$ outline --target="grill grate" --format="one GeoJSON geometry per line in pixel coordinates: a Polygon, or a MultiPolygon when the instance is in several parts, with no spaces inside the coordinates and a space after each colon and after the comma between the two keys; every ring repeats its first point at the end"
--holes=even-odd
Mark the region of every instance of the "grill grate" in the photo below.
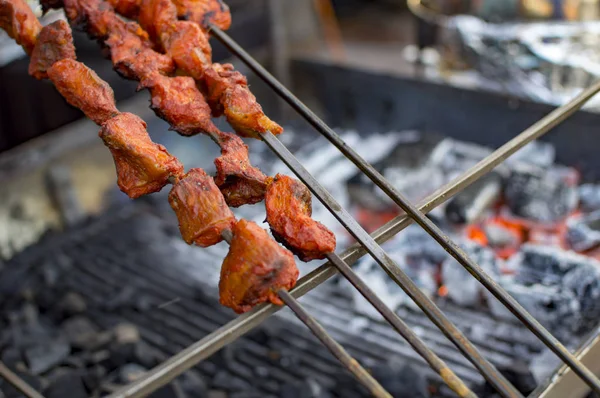
{"type": "MultiPolygon", "coordinates": [[[[571,115],[600,90],[600,83],[595,84],[569,103],[559,108],[527,129],[445,187],[441,189],[416,208],[405,200],[383,181],[379,181],[376,172],[341,141],[338,136],[230,38],[223,32],[213,26],[212,34],[239,57],[316,128],[322,134],[336,146],[376,183],[380,182],[387,194],[404,208],[410,216],[422,226],[464,266],[484,282],[484,286],[502,302],[557,355],[596,392],[600,392],[600,381],[511,297],[469,260],[461,250],[430,226],[423,214],[444,201],[489,171],[526,144],[541,136],[571,115]]],[[[225,325],[151,371],[146,377],[116,392],[110,397],[139,397],[166,383],[190,366],[205,358],[247,331],[277,310],[274,306],[264,306],[225,325]]],[[[263,140],[305,183],[339,220],[347,221],[346,225],[363,247],[353,247],[340,256],[345,262],[351,262],[368,250],[386,268],[386,255],[374,241],[385,241],[411,223],[409,217],[399,217],[377,231],[374,238],[367,236],[361,228],[355,229],[355,221],[342,219],[346,214],[328,194],[274,136],[267,134],[263,140]]],[[[395,273],[396,281],[402,280],[403,288],[416,289],[409,294],[421,308],[426,308],[429,316],[480,371],[485,378],[504,396],[522,396],[491,364],[490,365],[432,303],[419,297],[418,288],[404,275],[395,273]]],[[[334,275],[335,271],[331,264],[326,264],[302,279],[292,292],[297,298],[311,290],[323,281],[334,275]]],[[[393,264],[385,271],[393,271],[393,264]]]]}
{"type": "MultiPolygon", "coordinates": [[[[303,295],[339,271],[381,312],[388,321],[429,364],[455,392],[464,397],[475,396],[468,388],[416,335],[403,321],[385,307],[370,288],[362,283],[347,264],[367,252],[377,261],[388,274],[413,300],[502,396],[511,397],[523,396],[479,351],[432,301],[428,299],[377,243],[394,235],[414,220],[477,279],[529,329],[586,383],[596,392],[600,394],[600,380],[574,356],[505,291],[423,214],[485,174],[527,143],[537,138],[571,115],[600,90],[600,82],[594,85],[568,104],[556,110],[513,139],[454,181],[439,190],[421,206],[415,206],[408,201],[370,165],[343,142],[341,138],[294,96],[227,35],[215,27],[211,27],[212,34],[243,61],[362,171],[410,216],[396,218],[370,237],[359,225],[314,178],[274,135],[267,133],[261,138],[277,154],[357,240],[362,247],[353,247],[341,255],[330,254],[328,263],[301,279],[291,295],[282,292],[284,300],[321,340],[332,347],[324,330],[311,327],[310,320],[294,298],[303,295]]],[[[228,323],[153,369],[140,379],[110,395],[111,398],[140,397],[152,392],[249,330],[278,309],[271,305],[265,305],[228,323]]],[[[371,384],[371,391],[378,396],[387,396],[358,363],[349,361],[346,366],[365,385],[371,384]]],[[[345,354],[339,345],[335,345],[334,353],[345,354]]]]}
{"type": "MultiPolygon", "coordinates": [[[[0,275],[0,281],[12,284],[24,275],[28,278],[42,278],[45,258],[61,258],[72,265],[58,276],[61,290],[79,293],[88,304],[88,316],[106,330],[124,321],[136,324],[144,341],[165,355],[172,355],[232,319],[231,312],[217,304],[213,281],[205,279],[207,274],[218,274],[219,260],[226,249],[220,246],[204,250],[187,250],[180,256],[176,251],[182,247],[174,218],[163,217],[163,210],[137,203],[119,209],[111,209],[90,223],[50,237],[16,257],[0,275]],[[127,303],[107,305],[107,297],[115,297],[132,287],[127,303]],[[205,272],[193,279],[187,275],[200,265],[205,272]]],[[[303,328],[291,313],[286,310],[221,353],[196,365],[196,369],[211,379],[226,374],[240,385],[252,383],[252,390],[266,397],[282,396],[282,385],[297,385],[299,380],[312,379],[337,396],[348,398],[335,390],[336,384],[347,381],[344,371],[329,353],[319,349],[319,342],[303,328]],[[286,366],[283,360],[272,360],[272,352],[277,352],[291,364],[286,366]],[[262,376],[251,372],[256,368],[264,369],[262,376]]],[[[402,339],[382,322],[372,322],[358,335],[347,327],[357,314],[354,305],[335,283],[327,283],[303,299],[303,305],[351,355],[366,364],[386,364],[391,354],[405,359],[411,368],[427,371],[427,364],[402,339]],[[322,306],[325,300],[331,305],[322,306]]],[[[479,350],[496,366],[507,369],[525,352],[532,356],[541,353],[542,346],[526,328],[493,319],[488,313],[465,310],[449,302],[440,306],[451,320],[470,337],[479,350]],[[478,337],[469,331],[474,323],[485,326],[488,336],[478,337]],[[517,350],[511,347],[516,341],[521,347],[517,350]]],[[[420,311],[400,308],[398,314],[465,382],[472,389],[482,386],[485,381],[472,366],[420,311]]],[[[427,384],[437,389],[437,396],[455,396],[431,370],[427,375],[427,384]]],[[[367,397],[366,392],[358,392],[355,397],[367,397]]],[[[14,286],[20,291],[24,286],[20,283],[14,286]]],[[[34,287],[41,295],[43,287],[34,287]]]]}

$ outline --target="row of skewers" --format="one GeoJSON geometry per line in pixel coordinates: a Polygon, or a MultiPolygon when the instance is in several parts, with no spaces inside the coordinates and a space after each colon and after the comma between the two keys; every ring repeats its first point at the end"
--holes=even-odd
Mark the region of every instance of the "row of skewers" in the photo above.
{"type": "Polygon", "coordinates": [[[323,258],[335,250],[335,235],[324,226],[311,218],[311,194],[298,180],[282,175],[268,177],[250,163],[247,146],[240,137],[259,138],[263,133],[281,134],[283,129],[267,117],[249,89],[246,78],[229,64],[212,64],[207,22],[226,30],[232,22],[228,8],[221,1],[160,0],[42,0],[42,9],[63,8],[70,23],[101,43],[108,51],[115,70],[124,77],[138,81],[140,89],[147,88],[151,96],[151,108],[182,136],[206,134],[220,147],[221,155],[215,159],[216,173],[214,178],[201,169],[193,168],[185,173],[183,165],[161,145],[152,142],[144,121],[134,114],[118,112],[112,89],[92,70],[77,60],[69,23],[59,20],[42,27],[24,0],[0,0],[0,25],[31,57],[28,73],[38,79],[49,79],[65,99],[101,127],[99,135],[113,155],[119,188],[132,198],[159,191],[167,184],[172,184],[168,201],[177,216],[182,237],[187,243],[207,247],[227,239],[231,247],[222,265],[219,287],[221,303],[240,314],[265,301],[283,305],[277,293],[280,289],[290,290],[296,283],[298,272],[291,251],[304,261],[323,258]],[[273,235],[287,250],[274,241],[265,230],[253,222],[236,219],[230,208],[256,203],[265,200],[266,218],[273,235]],[[237,134],[219,131],[210,118],[224,115],[237,134]]]}
{"type": "Polygon", "coordinates": [[[140,87],[150,90],[152,109],[181,135],[206,134],[221,148],[221,155],[215,159],[216,174],[213,178],[200,169],[192,169],[185,173],[180,162],[163,147],[152,142],[141,119],[131,113],[120,113],[115,106],[112,90],[92,71],[76,59],[69,24],[59,21],[42,28],[23,0],[0,0],[0,25],[31,55],[30,74],[39,79],[49,78],[69,103],[77,107],[101,127],[100,136],[114,157],[119,188],[133,198],[161,190],[167,184],[172,184],[169,201],[179,220],[181,234],[187,243],[207,247],[226,239],[231,246],[222,266],[220,285],[220,302],[238,312],[244,312],[263,302],[288,305],[295,313],[345,366],[376,397],[390,397],[389,393],[337,343],[318,324],[287,291],[295,285],[298,274],[292,252],[304,261],[327,258],[438,373],[447,384],[462,397],[475,396],[464,384],[374,292],[335,253],[336,238],[325,226],[311,219],[311,194],[303,184],[287,176],[268,177],[249,163],[248,148],[239,137],[262,138],[270,146],[283,129],[267,117],[248,88],[247,80],[230,65],[212,63],[208,26],[221,36],[231,23],[230,10],[219,0],[42,0],[42,9],[63,8],[71,25],[83,29],[105,47],[116,71],[126,78],[137,80],[140,87]],[[258,224],[244,220],[236,220],[230,208],[259,202],[265,200],[266,215],[273,237],[290,250],[280,247],[258,224]],[[224,115],[237,135],[218,130],[210,118],[224,115]]]}

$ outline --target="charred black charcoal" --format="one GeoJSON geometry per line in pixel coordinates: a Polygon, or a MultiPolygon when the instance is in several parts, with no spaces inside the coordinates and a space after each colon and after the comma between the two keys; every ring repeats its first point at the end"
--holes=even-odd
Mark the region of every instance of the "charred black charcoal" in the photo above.
{"type": "Polygon", "coordinates": [[[216,375],[212,381],[212,388],[231,392],[236,391],[245,391],[251,389],[250,384],[246,381],[238,377],[232,376],[229,372],[221,371],[216,375]]]}
{"type": "Polygon", "coordinates": [[[422,371],[408,363],[395,360],[391,360],[384,364],[376,366],[372,369],[372,374],[375,379],[379,381],[382,387],[394,397],[417,398],[430,398],[429,385],[427,379],[427,375],[422,371]]]}
{"type": "Polygon", "coordinates": [[[566,182],[561,176],[543,169],[527,165],[521,164],[517,167],[513,168],[504,188],[504,196],[507,204],[513,214],[531,220],[541,222],[555,222],[569,215],[576,207],[578,203],[578,195],[577,188],[566,182]]]}
{"type": "Polygon", "coordinates": [[[450,222],[458,224],[472,223],[481,217],[485,211],[489,209],[500,197],[502,186],[502,178],[500,174],[496,172],[491,172],[475,182],[453,197],[448,203],[445,209],[445,214],[450,222]]]}
{"type": "MultiPolygon", "coordinates": [[[[447,255],[446,259],[442,264],[442,282],[447,288],[449,298],[454,302],[460,305],[474,307],[483,303],[482,299],[485,287],[476,279],[459,263],[452,257],[447,255]]],[[[475,262],[489,275],[493,278],[500,276],[500,262],[491,249],[480,245],[467,239],[461,239],[456,242],[466,253],[475,262]]]]}
{"type": "Polygon", "coordinates": [[[28,348],[24,351],[24,355],[29,371],[34,374],[41,374],[51,369],[57,365],[62,363],[69,355],[71,351],[71,347],[66,338],[62,337],[52,339],[42,340],[37,345],[28,348]]]}
{"type": "MultiPolygon", "coordinates": [[[[22,371],[17,370],[13,370],[15,374],[29,385],[35,390],[41,393],[42,391],[43,382],[41,378],[22,371]]],[[[23,394],[18,391],[13,387],[6,382],[2,383],[2,379],[0,377],[0,389],[6,396],[6,398],[22,398],[23,394]]]]}
{"type": "Polygon", "coordinates": [[[87,398],[88,395],[83,382],[82,375],[76,371],[71,371],[54,378],[44,392],[44,395],[48,398],[63,398],[67,397],[72,398],[87,398]]]}
{"type": "Polygon", "coordinates": [[[65,334],[68,341],[74,348],[82,350],[94,350],[108,344],[111,340],[110,336],[103,332],[93,323],[87,318],[83,316],[77,316],[65,320],[61,325],[61,329],[65,334]]]}
{"type": "MultiPolygon", "coordinates": [[[[498,367],[499,372],[520,392],[527,397],[534,391],[538,384],[528,365],[522,361],[517,361],[509,367],[498,367]]],[[[475,391],[480,397],[488,397],[495,396],[496,392],[495,388],[486,382],[482,388],[475,391]]]]}
{"type": "Polygon", "coordinates": [[[82,380],[87,391],[89,395],[94,391],[95,391],[99,388],[107,373],[107,369],[100,365],[96,365],[86,370],[86,371],[82,377],[82,380]]]}
{"type": "Polygon", "coordinates": [[[120,367],[117,372],[118,373],[117,377],[117,381],[122,384],[129,384],[143,376],[146,373],[147,369],[142,366],[138,364],[133,363],[129,363],[120,367]]]}
{"type": "Polygon", "coordinates": [[[568,220],[566,237],[568,242],[574,250],[580,252],[596,248],[596,247],[600,246],[600,211],[597,211],[590,214],[585,215],[568,220]]]}
{"type": "Polygon", "coordinates": [[[61,300],[58,305],[58,309],[63,317],[67,318],[74,315],[80,314],[85,312],[87,308],[87,304],[85,300],[79,293],[73,292],[67,292],[61,300]]]}
{"type": "Polygon", "coordinates": [[[314,379],[305,379],[294,383],[286,383],[282,385],[279,392],[279,396],[293,398],[333,398],[329,391],[314,379]]]}
{"type": "Polygon", "coordinates": [[[207,385],[203,377],[196,371],[192,369],[185,372],[181,375],[178,379],[183,390],[188,396],[192,398],[197,397],[202,398],[206,397],[207,393],[207,385]]]}
{"type": "Polygon", "coordinates": [[[160,388],[148,395],[148,398],[187,398],[187,394],[183,391],[177,379],[169,384],[160,388]]]}

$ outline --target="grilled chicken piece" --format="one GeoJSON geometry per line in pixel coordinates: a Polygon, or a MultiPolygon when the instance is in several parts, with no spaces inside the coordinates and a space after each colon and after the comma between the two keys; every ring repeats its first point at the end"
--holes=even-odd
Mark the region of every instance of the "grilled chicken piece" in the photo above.
{"type": "Polygon", "coordinates": [[[36,43],[37,37],[42,28],[40,23],[27,3],[23,0],[0,0],[0,27],[23,48],[29,56],[32,52],[36,43]]]}
{"type": "Polygon", "coordinates": [[[140,12],[140,7],[142,0],[107,0],[111,5],[116,11],[116,12],[125,17],[133,20],[137,20],[140,12]]]}
{"type": "Polygon", "coordinates": [[[174,185],[169,195],[169,202],[178,217],[180,231],[185,242],[203,247],[211,246],[223,240],[222,235],[223,231],[231,230],[235,224],[235,217],[227,205],[223,196],[214,182],[212,177],[208,175],[201,169],[193,168],[180,180],[174,185]]]}
{"type": "Polygon", "coordinates": [[[336,246],[336,239],[334,234],[323,225],[311,218],[312,211],[310,191],[300,182],[287,176],[278,174],[275,178],[273,183],[269,186],[265,197],[267,220],[276,239],[286,246],[302,260],[306,262],[316,259],[323,259],[326,254],[334,251],[336,246]]]}
{"type": "Polygon", "coordinates": [[[130,197],[135,198],[151,193],[159,191],[166,185],[171,177],[177,180],[183,173],[183,166],[175,157],[168,153],[164,146],[152,142],[146,130],[146,123],[134,114],[128,113],[122,113],[105,122],[100,131],[99,135],[111,152],[114,160],[120,189],[130,197]]]}
{"type": "MultiPolygon", "coordinates": [[[[90,37],[101,39],[105,39],[113,26],[126,23],[116,15],[111,5],[105,1],[101,0],[63,0],[65,13],[69,21],[78,28],[87,32],[90,37]]],[[[41,0],[44,9],[62,7],[60,0],[41,0]]]]}
{"type": "Polygon", "coordinates": [[[76,60],[75,48],[73,44],[73,40],[71,30],[67,22],[63,20],[58,20],[42,28],[32,53],[29,68],[29,74],[37,79],[43,79],[48,78],[47,70],[56,62],[65,59],[76,60]]]}
{"type": "Polygon", "coordinates": [[[68,103],[80,109],[83,113],[97,124],[101,125],[111,118],[119,113],[115,105],[114,96],[113,91],[107,83],[99,78],[97,74],[82,63],[71,59],[63,59],[53,64],[47,71],[48,76],[62,96],[66,99],[68,103]]]}
{"type": "Polygon", "coordinates": [[[153,43],[159,41],[160,34],[172,24],[177,21],[177,11],[174,4],[171,0],[142,0],[138,20],[139,23],[148,34],[153,43]]]}
{"type": "Polygon", "coordinates": [[[238,72],[234,70],[231,64],[222,65],[215,63],[204,71],[204,77],[209,103],[215,116],[224,113],[229,123],[238,135],[245,137],[259,138],[259,135],[269,131],[275,135],[280,134],[283,130],[278,124],[270,120],[263,112],[255,97],[249,90],[246,78],[238,72]]]}
{"type": "Polygon", "coordinates": [[[217,172],[215,177],[215,181],[223,194],[229,206],[238,207],[247,204],[252,204],[257,203],[263,200],[265,195],[266,189],[270,178],[266,176],[257,168],[251,165],[248,152],[248,148],[241,139],[234,134],[218,132],[218,143],[221,148],[221,156],[214,160],[217,172]]]}
{"type": "Polygon", "coordinates": [[[111,27],[109,32],[109,36],[105,43],[110,49],[111,57],[115,70],[124,77],[129,79],[140,80],[154,72],[158,72],[162,74],[169,74],[174,71],[175,65],[170,57],[152,50],[152,45],[146,32],[136,22],[129,22],[127,23],[118,23],[111,27]]]}
{"type": "Polygon", "coordinates": [[[283,304],[277,294],[277,290],[284,289],[289,290],[295,286],[299,273],[292,254],[274,241],[267,232],[256,224],[242,219],[235,225],[229,251],[222,265],[219,285],[220,299],[221,304],[233,309],[237,313],[246,312],[256,305],[267,301],[279,305],[283,304]]]}
{"type": "Polygon", "coordinates": [[[208,35],[200,29],[198,25],[192,22],[184,21],[177,21],[166,28],[161,34],[160,41],[166,52],[170,56],[181,71],[199,81],[204,78],[204,70],[212,65],[212,50],[208,39],[208,35]]]}
{"type": "Polygon", "coordinates": [[[203,27],[203,29],[207,29],[207,24],[211,23],[223,30],[227,30],[231,24],[231,16],[229,8],[222,0],[173,0],[173,1],[177,8],[178,17],[184,20],[188,20],[196,23],[203,27]]]}
{"type": "Polygon", "coordinates": [[[155,111],[157,115],[165,120],[171,125],[171,129],[176,131],[185,136],[190,136],[200,133],[217,132],[218,130],[211,120],[211,111],[202,94],[198,89],[193,78],[185,76],[171,77],[167,77],[155,72],[148,77],[141,80],[140,86],[150,89],[151,95],[151,108],[155,111]]]}

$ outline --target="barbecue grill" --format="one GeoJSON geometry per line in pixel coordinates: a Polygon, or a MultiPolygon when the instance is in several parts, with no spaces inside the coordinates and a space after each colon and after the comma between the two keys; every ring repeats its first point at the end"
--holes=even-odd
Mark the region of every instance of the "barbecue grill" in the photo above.
{"type": "MultiPolygon", "coordinates": [[[[307,186],[358,242],[340,255],[330,255],[326,263],[301,279],[292,291],[281,293],[282,299],[325,345],[364,383],[371,386],[372,391],[379,396],[385,396],[381,389],[369,379],[368,372],[348,356],[299,304],[296,300],[339,272],[346,278],[381,312],[384,317],[410,344],[457,394],[466,397],[475,396],[419,338],[412,330],[390,311],[370,288],[356,276],[348,264],[369,253],[480,372],[491,385],[503,396],[516,397],[522,396],[479,352],[449,320],[446,316],[394,263],[378,244],[389,239],[415,221],[477,279],[576,374],[595,392],[600,393],[600,382],[586,366],[547,331],[455,244],[424,215],[487,173],[529,142],[541,136],[573,114],[600,90],[600,83],[595,84],[567,104],[550,113],[449,184],[441,188],[416,206],[407,200],[370,165],[342,141],[340,137],[226,34],[217,28],[212,26],[212,34],[236,55],[302,116],[384,191],[406,213],[383,226],[372,235],[368,235],[358,224],[315,179],[278,139],[269,133],[262,138],[265,143],[307,186]]],[[[133,383],[111,394],[110,397],[140,397],[151,393],[256,326],[280,308],[273,305],[262,305],[228,323],[158,366],[133,383]]],[[[28,397],[40,397],[38,393],[5,367],[0,367],[0,374],[28,397]]]]}

